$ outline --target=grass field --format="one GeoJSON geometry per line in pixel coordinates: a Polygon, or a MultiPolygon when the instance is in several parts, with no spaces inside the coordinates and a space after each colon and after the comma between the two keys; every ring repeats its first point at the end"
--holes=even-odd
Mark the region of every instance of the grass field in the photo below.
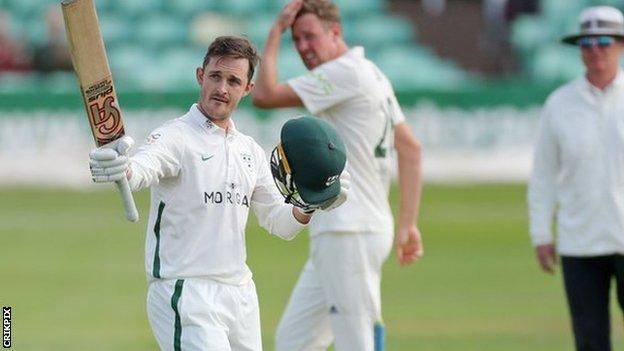
{"type": "MultiPolygon", "coordinates": [[[[385,265],[383,287],[384,320],[387,326],[387,351],[525,350],[538,351],[572,350],[572,342],[560,275],[550,276],[539,273],[526,235],[527,223],[523,187],[514,185],[464,185],[452,186],[430,185],[425,187],[421,215],[421,226],[425,242],[425,258],[409,268],[400,268],[393,256],[385,265]]],[[[143,249],[148,195],[145,191],[136,196],[143,220],[138,224],[125,223],[116,192],[80,192],[0,188],[0,305],[13,307],[13,350],[157,350],[145,314],[145,276],[143,270],[143,249]]],[[[254,273],[259,295],[265,350],[272,350],[274,331],[291,289],[306,258],[307,238],[304,234],[292,242],[284,242],[265,233],[251,220],[247,234],[249,263],[254,273]]],[[[614,349],[624,349],[620,313],[614,315],[614,349]]]]}

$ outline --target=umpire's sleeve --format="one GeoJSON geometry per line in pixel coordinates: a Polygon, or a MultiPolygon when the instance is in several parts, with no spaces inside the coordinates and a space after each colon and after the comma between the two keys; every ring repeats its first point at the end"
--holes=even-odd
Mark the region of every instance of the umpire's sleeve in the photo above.
{"type": "Polygon", "coordinates": [[[558,146],[556,135],[552,126],[553,123],[548,106],[543,109],[540,119],[539,133],[534,152],[533,169],[529,180],[527,197],[530,223],[530,232],[531,240],[534,246],[553,243],[552,227],[556,205],[556,186],[555,182],[559,167],[558,146]]]}

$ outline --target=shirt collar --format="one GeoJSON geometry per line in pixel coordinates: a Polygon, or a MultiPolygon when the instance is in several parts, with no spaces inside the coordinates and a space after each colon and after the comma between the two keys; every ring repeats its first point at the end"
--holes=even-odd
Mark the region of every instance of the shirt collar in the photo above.
{"type": "Polygon", "coordinates": [[[325,62],[322,64],[314,68],[312,71],[314,71],[325,65],[329,62],[333,62],[336,60],[345,60],[343,59],[352,60],[360,60],[364,58],[364,48],[360,46],[356,46],[352,48],[351,48],[343,54],[340,56],[332,60],[325,62]]]}
{"type": "Polygon", "coordinates": [[[605,94],[616,89],[618,89],[624,86],[624,74],[621,69],[618,69],[616,76],[612,82],[606,87],[602,90],[596,87],[590,83],[587,79],[585,75],[581,78],[582,82],[583,88],[595,94],[605,94]]]}
{"type": "Polygon", "coordinates": [[[345,57],[352,58],[357,58],[359,59],[364,58],[365,54],[364,49],[362,46],[355,46],[347,51],[344,55],[345,57]]]}
{"type": "MultiPolygon", "coordinates": [[[[214,123],[203,114],[195,102],[190,108],[188,114],[188,118],[191,123],[204,129],[211,134],[216,132],[220,132],[225,135],[225,130],[214,123]]],[[[232,135],[234,136],[239,133],[236,128],[232,118],[230,118],[229,123],[228,131],[228,135],[232,135]]]]}

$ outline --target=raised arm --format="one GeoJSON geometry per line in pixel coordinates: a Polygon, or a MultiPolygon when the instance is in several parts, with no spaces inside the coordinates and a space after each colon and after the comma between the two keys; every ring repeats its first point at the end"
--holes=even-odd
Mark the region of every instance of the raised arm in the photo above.
{"type": "Polygon", "coordinates": [[[287,29],[291,27],[302,4],[302,0],[294,0],[287,4],[280,13],[276,19],[269,33],[261,59],[254,89],[252,95],[252,101],[255,106],[262,108],[288,107],[303,106],[302,101],[291,87],[287,84],[278,82],[278,74],[277,67],[281,36],[287,29]]]}
{"type": "Polygon", "coordinates": [[[135,191],[155,185],[159,183],[161,179],[171,177],[177,176],[181,168],[180,164],[185,143],[183,134],[172,128],[159,128],[150,134],[145,144],[140,147],[135,155],[130,159],[129,168],[127,175],[131,189],[135,191]]]}

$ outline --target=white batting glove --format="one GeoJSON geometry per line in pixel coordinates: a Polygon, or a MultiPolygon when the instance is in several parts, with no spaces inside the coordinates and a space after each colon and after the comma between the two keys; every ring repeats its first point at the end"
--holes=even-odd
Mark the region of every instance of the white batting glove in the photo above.
{"type": "Polygon", "coordinates": [[[90,154],[90,169],[93,181],[97,183],[112,182],[118,181],[126,177],[126,172],[128,168],[129,161],[126,155],[134,143],[133,139],[129,136],[125,136],[118,140],[115,148],[102,147],[92,150],[90,154]]]}
{"type": "Polygon", "coordinates": [[[330,211],[340,206],[345,203],[347,199],[350,186],[350,175],[346,168],[345,168],[341,174],[340,179],[340,183],[341,187],[340,192],[337,196],[324,202],[319,205],[319,209],[323,211],[330,211]]]}

